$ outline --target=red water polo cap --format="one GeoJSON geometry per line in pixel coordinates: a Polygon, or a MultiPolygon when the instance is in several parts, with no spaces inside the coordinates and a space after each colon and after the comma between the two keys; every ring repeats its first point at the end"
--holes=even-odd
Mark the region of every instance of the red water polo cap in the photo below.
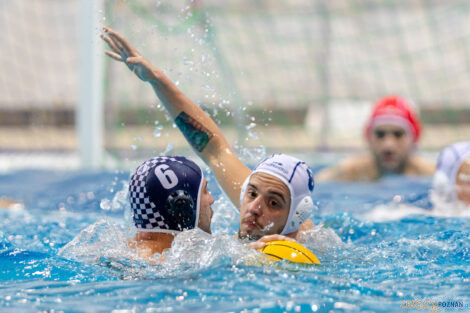
{"type": "Polygon", "coordinates": [[[415,142],[418,141],[421,131],[421,124],[418,117],[413,109],[405,99],[398,96],[386,96],[375,103],[372,113],[366,125],[365,133],[367,140],[375,127],[385,124],[392,124],[401,127],[412,136],[415,142]]]}

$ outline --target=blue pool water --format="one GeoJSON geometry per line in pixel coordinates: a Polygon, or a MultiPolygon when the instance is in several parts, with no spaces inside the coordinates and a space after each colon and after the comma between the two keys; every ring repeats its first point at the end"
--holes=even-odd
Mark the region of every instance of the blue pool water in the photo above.
{"type": "MultiPolygon", "coordinates": [[[[372,184],[331,183],[315,187],[314,198],[318,208],[312,218],[317,226],[303,236],[304,243],[314,251],[322,262],[318,267],[285,263],[262,265],[265,261],[258,253],[248,249],[231,236],[237,229],[238,216],[231,205],[216,192],[219,199],[214,205],[213,237],[195,231],[179,236],[165,264],[151,265],[144,261],[133,259],[132,251],[125,246],[125,238],[129,236],[129,216],[125,202],[126,182],[130,174],[123,172],[84,173],[29,171],[0,175],[0,195],[23,201],[24,209],[0,209],[0,312],[270,312],[413,312],[419,309],[402,307],[403,301],[426,300],[463,304],[462,308],[441,307],[439,312],[469,312],[470,292],[470,218],[434,215],[429,198],[430,179],[394,177],[372,184]]],[[[209,176],[211,190],[218,190],[213,178],[209,176]]],[[[433,308],[424,308],[424,312],[431,312],[433,308]]]]}

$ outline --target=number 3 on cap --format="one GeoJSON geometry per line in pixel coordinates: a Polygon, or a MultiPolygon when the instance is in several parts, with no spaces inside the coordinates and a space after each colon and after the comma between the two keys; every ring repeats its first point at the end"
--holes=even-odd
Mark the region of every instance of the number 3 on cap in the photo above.
{"type": "Polygon", "coordinates": [[[162,164],[162,165],[157,166],[154,171],[156,176],[162,185],[165,189],[169,189],[175,187],[178,183],[178,179],[175,173],[170,169],[167,169],[170,167],[166,164],[162,164]]]}

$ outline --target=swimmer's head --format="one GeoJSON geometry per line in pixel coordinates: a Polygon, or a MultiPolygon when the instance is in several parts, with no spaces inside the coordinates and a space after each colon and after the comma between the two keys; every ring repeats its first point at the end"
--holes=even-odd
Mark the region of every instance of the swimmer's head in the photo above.
{"type": "Polygon", "coordinates": [[[365,134],[367,138],[373,135],[373,131],[379,126],[384,124],[397,126],[403,129],[407,134],[411,136],[413,141],[417,142],[420,136],[421,130],[421,124],[416,113],[412,107],[404,98],[397,96],[386,96],[375,103],[373,109],[372,113],[366,125],[365,134]]]}
{"type": "Polygon", "coordinates": [[[372,113],[365,127],[365,135],[376,160],[377,166],[380,172],[387,173],[403,173],[409,156],[412,152],[415,145],[419,138],[421,131],[421,127],[420,122],[415,112],[405,99],[397,96],[388,96],[375,103],[372,113]]]}
{"type": "Polygon", "coordinates": [[[175,156],[169,157],[165,156],[150,159],[141,164],[131,178],[129,186],[129,198],[135,225],[138,231],[147,232],[173,233],[194,228],[198,226],[203,230],[210,233],[210,220],[213,214],[210,206],[214,201],[207,189],[207,183],[200,168],[193,162],[183,156],[175,156]]]}
{"type": "Polygon", "coordinates": [[[248,237],[252,239],[257,239],[265,235],[274,234],[288,234],[297,231],[300,226],[310,215],[314,206],[311,196],[314,186],[313,173],[305,162],[291,156],[283,154],[274,154],[258,164],[243,185],[240,197],[241,204],[240,211],[240,225],[239,236],[243,238],[248,237]]]}
{"type": "Polygon", "coordinates": [[[453,202],[459,200],[467,204],[470,204],[470,142],[460,142],[445,148],[439,155],[437,167],[433,182],[433,191],[435,196],[446,202],[453,202]]]}

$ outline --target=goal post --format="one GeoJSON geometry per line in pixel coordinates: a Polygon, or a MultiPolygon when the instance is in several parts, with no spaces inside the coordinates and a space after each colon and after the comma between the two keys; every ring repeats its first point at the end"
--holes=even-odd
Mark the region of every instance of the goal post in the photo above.
{"type": "Polygon", "coordinates": [[[79,104],[77,110],[76,119],[79,153],[81,166],[85,168],[98,168],[102,165],[103,153],[103,71],[102,61],[103,59],[102,42],[99,36],[101,25],[101,20],[103,13],[103,0],[80,0],[79,31],[80,64],[79,77],[79,104]]]}

